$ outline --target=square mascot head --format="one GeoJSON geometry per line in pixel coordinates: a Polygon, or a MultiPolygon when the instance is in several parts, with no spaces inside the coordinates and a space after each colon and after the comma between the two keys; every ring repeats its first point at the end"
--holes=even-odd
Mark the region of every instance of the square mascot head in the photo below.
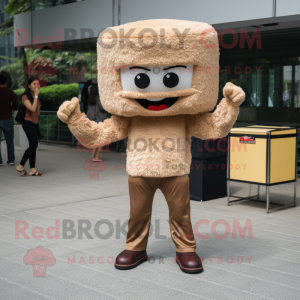
{"type": "Polygon", "coordinates": [[[217,100],[219,83],[219,47],[217,33],[209,24],[199,22],[165,19],[156,19],[129,23],[123,25],[107,28],[99,34],[97,45],[98,83],[101,102],[104,108],[109,112],[116,115],[128,117],[139,116],[172,116],[182,114],[193,114],[213,110],[217,100]]]}

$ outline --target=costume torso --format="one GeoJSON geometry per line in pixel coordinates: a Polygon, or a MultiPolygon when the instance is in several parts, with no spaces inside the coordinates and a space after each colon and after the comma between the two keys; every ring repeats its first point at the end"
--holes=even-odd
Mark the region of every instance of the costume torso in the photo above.
{"type": "Polygon", "coordinates": [[[162,177],[181,176],[189,173],[191,160],[190,145],[190,136],[188,136],[186,128],[185,115],[177,115],[179,116],[161,117],[134,117],[132,118],[128,133],[127,158],[127,173],[132,176],[155,177],[162,177]]]}

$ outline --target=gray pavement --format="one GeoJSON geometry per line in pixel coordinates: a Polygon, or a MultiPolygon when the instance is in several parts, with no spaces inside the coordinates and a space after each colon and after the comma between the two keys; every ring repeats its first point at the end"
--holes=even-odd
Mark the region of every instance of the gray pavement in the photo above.
{"type": "MultiPolygon", "coordinates": [[[[153,230],[147,249],[150,260],[135,269],[127,271],[116,270],[113,265],[113,260],[123,249],[125,241],[124,231],[122,226],[129,216],[128,176],[124,168],[126,157],[124,153],[109,152],[101,154],[106,168],[99,172],[99,178],[90,178],[89,164],[84,165],[92,153],[66,146],[43,145],[37,153],[37,169],[46,175],[42,178],[23,178],[11,167],[5,164],[0,170],[0,299],[173,299],[300,299],[300,232],[300,207],[291,208],[267,214],[264,203],[250,201],[232,205],[228,207],[226,198],[203,202],[191,201],[192,224],[196,227],[204,218],[208,224],[201,224],[197,233],[197,253],[204,258],[204,273],[195,275],[183,274],[174,262],[175,248],[170,236],[168,221],[168,209],[162,193],[158,190],[155,195],[152,218],[153,230]],[[41,258],[35,251],[32,257],[26,252],[40,246],[50,250],[55,261],[45,254],[46,268],[36,268],[34,274],[34,258],[41,258]],[[77,227],[91,224],[89,239],[77,227]],[[234,228],[239,224],[246,232],[234,236],[234,228]],[[74,225],[73,232],[63,229],[64,225],[74,225]],[[56,230],[45,230],[54,226],[57,219],[56,230]],[[70,237],[63,236],[63,232],[70,237]]],[[[271,187],[271,199],[276,202],[293,202],[293,183],[271,187]]],[[[233,183],[231,192],[243,196],[249,195],[249,185],[233,183]]],[[[16,162],[20,161],[24,149],[16,148],[16,162]]],[[[3,161],[6,162],[6,144],[1,142],[3,161]]],[[[261,188],[261,198],[265,200],[265,191],[261,188]]],[[[252,186],[252,193],[256,192],[256,186],[252,186]]]]}

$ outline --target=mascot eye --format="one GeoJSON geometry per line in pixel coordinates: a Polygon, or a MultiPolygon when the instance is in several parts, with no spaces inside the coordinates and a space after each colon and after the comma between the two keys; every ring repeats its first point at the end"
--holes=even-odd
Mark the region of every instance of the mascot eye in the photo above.
{"type": "Polygon", "coordinates": [[[150,80],[149,76],[143,73],[138,73],[140,74],[137,74],[134,81],[135,81],[135,84],[138,88],[143,89],[147,88],[150,84],[150,80]]]}
{"type": "Polygon", "coordinates": [[[177,86],[179,82],[179,78],[177,74],[173,73],[168,73],[164,76],[163,81],[164,85],[169,88],[173,88],[177,86]]]}

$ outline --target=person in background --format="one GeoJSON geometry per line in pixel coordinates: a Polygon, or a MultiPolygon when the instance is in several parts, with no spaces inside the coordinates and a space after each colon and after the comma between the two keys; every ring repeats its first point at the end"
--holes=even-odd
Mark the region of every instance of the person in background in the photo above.
{"type": "Polygon", "coordinates": [[[38,117],[40,114],[40,109],[41,105],[38,96],[40,92],[40,84],[38,80],[32,77],[28,79],[28,83],[22,98],[22,102],[26,109],[26,113],[22,126],[27,137],[29,142],[29,148],[26,150],[20,163],[16,169],[22,176],[44,176],[35,169],[36,157],[36,150],[38,146],[38,117]],[[24,167],[29,158],[30,171],[28,175],[24,167]]]}
{"type": "Polygon", "coordinates": [[[3,163],[1,153],[1,136],[3,131],[7,146],[7,155],[8,159],[7,162],[10,166],[14,165],[15,156],[13,138],[14,140],[14,123],[12,119],[12,111],[18,109],[18,102],[16,94],[5,86],[8,80],[4,74],[0,74],[0,166],[3,166],[3,163]]]}
{"type": "MultiPolygon", "coordinates": [[[[108,118],[107,113],[104,109],[102,105],[100,100],[99,93],[97,85],[92,85],[90,92],[90,95],[88,101],[87,117],[91,120],[92,120],[98,123],[101,121],[102,122],[106,119],[108,118]]],[[[93,156],[92,161],[97,162],[103,161],[99,158],[102,148],[101,144],[98,148],[93,149],[93,156]]]]}

